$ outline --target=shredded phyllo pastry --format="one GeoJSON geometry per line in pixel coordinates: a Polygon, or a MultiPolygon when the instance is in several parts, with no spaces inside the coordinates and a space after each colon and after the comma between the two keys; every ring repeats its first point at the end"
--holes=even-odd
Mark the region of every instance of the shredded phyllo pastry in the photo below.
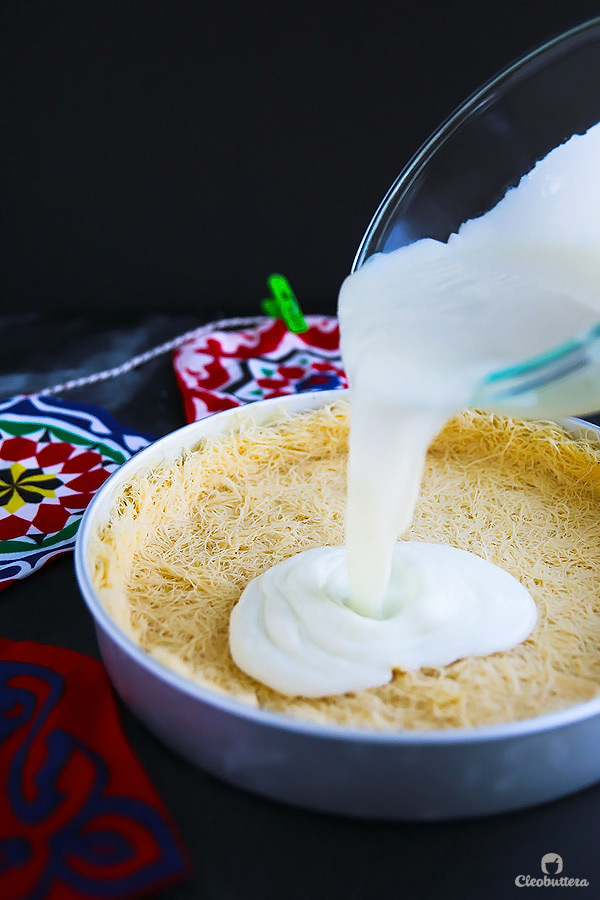
{"type": "Polygon", "coordinates": [[[504,568],[528,587],[538,607],[538,623],[529,638],[512,650],[482,658],[466,658],[446,667],[397,673],[384,687],[319,699],[285,697],[245,675],[232,661],[228,647],[229,614],[248,581],[278,562],[306,548],[343,543],[349,411],[345,400],[323,408],[290,417],[278,425],[244,427],[232,435],[203,438],[197,448],[130,481],[121,492],[110,518],[97,535],[92,548],[96,587],[109,613],[126,632],[157,659],[196,682],[262,708],[318,722],[381,729],[435,729],[476,726],[520,720],[555,711],[597,695],[600,684],[600,450],[590,441],[575,439],[555,424],[529,422],[468,411],[450,421],[429,449],[419,502],[412,526],[401,538],[447,544],[472,552],[504,568]]]}

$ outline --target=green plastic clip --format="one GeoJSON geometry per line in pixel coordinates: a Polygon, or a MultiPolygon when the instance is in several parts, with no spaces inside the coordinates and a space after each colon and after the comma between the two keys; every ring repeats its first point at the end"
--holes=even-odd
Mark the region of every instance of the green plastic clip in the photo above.
{"type": "Polygon", "coordinates": [[[273,296],[262,300],[262,309],[266,314],[275,318],[281,318],[290,332],[299,333],[307,331],[308,327],[301,309],[288,281],[282,274],[272,274],[266,279],[273,296]]]}

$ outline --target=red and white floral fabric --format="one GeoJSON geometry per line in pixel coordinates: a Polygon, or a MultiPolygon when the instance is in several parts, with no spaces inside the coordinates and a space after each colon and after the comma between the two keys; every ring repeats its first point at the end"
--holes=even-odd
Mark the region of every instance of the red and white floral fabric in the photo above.
{"type": "Polygon", "coordinates": [[[216,323],[200,329],[174,352],[174,370],[183,395],[186,417],[189,422],[200,419],[210,414],[257,400],[301,392],[347,387],[339,349],[339,331],[337,318],[322,316],[306,316],[308,330],[300,334],[289,332],[282,320],[264,317],[248,320],[216,323]]]}

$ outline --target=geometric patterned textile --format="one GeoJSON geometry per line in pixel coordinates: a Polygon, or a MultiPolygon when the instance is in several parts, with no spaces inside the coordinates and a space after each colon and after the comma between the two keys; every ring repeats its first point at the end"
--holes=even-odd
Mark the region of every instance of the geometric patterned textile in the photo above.
{"type": "Polygon", "coordinates": [[[283,320],[259,316],[246,327],[220,322],[202,328],[174,352],[173,366],[184,399],[185,413],[189,423],[216,412],[254,401],[301,392],[348,387],[339,352],[339,329],[336,317],[306,316],[308,331],[298,334],[288,331],[283,320]]]}
{"type": "Polygon", "coordinates": [[[73,651],[32,642],[14,642],[0,638],[0,897],[4,900],[123,900],[147,896],[187,875],[189,862],[165,808],[125,740],[106,673],[99,662],[73,651]]]}
{"type": "Polygon", "coordinates": [[[0,590],[37,569],[53,557],[72,549],[82,514],[95,492],[116,468],[138,450],[149,443],[150,437],[123,428],[108,413],[95,407],[36,396],[18,396],[0,404],[0,590]]]}

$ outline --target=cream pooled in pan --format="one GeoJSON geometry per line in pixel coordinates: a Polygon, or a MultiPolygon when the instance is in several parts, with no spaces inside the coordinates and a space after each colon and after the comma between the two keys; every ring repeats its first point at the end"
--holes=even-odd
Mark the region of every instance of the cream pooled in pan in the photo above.
{"type": "Polygon", "coordinates": [[[230,617],[230,648],[234,661],[247,673],[284,694],[318,697],[382,685],[391,679],[394,669],[412,670],[510,649],[528,636],[536,622],[536,607],[526,588],[496,565],[454,548],[397,540],[410,525],[418,495],[427,447],[444,423],[467,404],[484,376],[547,351],[597,323],[600,310],[599,210],[600,179],[595,162],[600,158],[600,125],[556,148],[489,212],[465,224],[446,244],[427,239],[370,260],[343,283],[339,300],[341,348],[351,390],[352,416],[344,549],[319,547],[275,565],[248,585],[230,617]]]}

